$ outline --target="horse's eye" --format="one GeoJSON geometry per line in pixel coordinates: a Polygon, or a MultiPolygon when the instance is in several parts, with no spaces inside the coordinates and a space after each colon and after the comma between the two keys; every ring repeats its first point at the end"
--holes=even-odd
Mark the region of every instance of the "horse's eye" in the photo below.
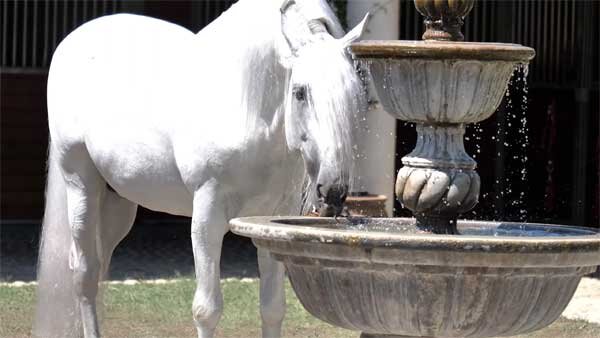
{"type": "Polygon", "coordinates": [[[306,99],[306,88],[305,86],[301,86],[299,87],[295,87],[293,90],[293,94],[298,101],[305,101],[306,99]]]}

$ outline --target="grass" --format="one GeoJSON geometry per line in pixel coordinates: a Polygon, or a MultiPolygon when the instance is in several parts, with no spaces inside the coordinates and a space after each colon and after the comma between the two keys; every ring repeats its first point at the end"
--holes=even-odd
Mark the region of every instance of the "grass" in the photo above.
{"type": "MultiPolygon", "coordinates": [[[[169,284],[145,284],[127,285],[113,284],[105,286],[105,304],[103,312],[102,330],[106,338],[162,338],[195,337],[196,333],[191,318],[191,302],[195,284],[192,280],[185,279],[169,284]]],[[[260,336],[260,320],[258,306],[258,281],[227,280],[222,282],[225,308],[217,333],[217,337],[237,337],[244,338],[260,336]]],[[[35,286],[16,287],[0,286],[0,338],[14,338],[29,337],[35,296],[35,286]]],[[[313,317],[304,310],[288,284],[286,288],[288,305],[284,329],[284,337],[296,338],[305,337],[339,338],[358,337],[358,333],[333,327],[313,317]]],[[[600,337],[600,326],[578,321],[561,319],[549,327],[531,334],[519,336],[521,338],[595,338],[600,337]]]]}

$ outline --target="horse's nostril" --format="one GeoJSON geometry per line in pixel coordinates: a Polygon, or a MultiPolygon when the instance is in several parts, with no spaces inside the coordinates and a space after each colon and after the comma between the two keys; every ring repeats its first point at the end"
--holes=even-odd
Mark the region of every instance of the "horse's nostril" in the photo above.
{"type": "Polygon", "coordinates": [[[323,185],[319,184],[317,186],[317,195],[319,198],[323,198],[323,202],[329,205],[336,205],[341,206],[345,202],[347,195],[348,189],[346,185],[337,184],[331,185],[326,191],[324,195],[322,189],[323,185]]]}
{"type": "Polygon", "coordinates": [[[317,197],[319,198],[323,198],[324,196],[321,191],[322,184],[317,184],[316,190],[317,192],[317,197]]]}
{"type": "Polygon", "coordinates": [[[346,187],[345,189],[340,199],[341,199],[341,203],[344,203],[346,201],[347,197],[348,190],[346,187]]]}

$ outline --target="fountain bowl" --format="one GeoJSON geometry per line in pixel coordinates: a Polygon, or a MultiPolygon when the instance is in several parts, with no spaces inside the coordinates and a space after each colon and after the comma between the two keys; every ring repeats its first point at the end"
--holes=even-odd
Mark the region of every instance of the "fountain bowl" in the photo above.
{"type": "Polygon", "coordinates": [[[236,234],[252,238],[256,246],[269,250],[276,259],[284,263],[293,288],[304,307],[314,316],[334,325],[363,332],[363,337],[487,337],[516,335],[543,328],[558,318],[572,297],[582,276],[594,271],[600,263],[600,234],[594,229],[543,224],[469,221],[458,221],[459,236],[422,233],[411,218],[358,218],[340,219],[305,217],[248,217],[230,220],[231,230],[236,234]]]}
{"type": "Polygon", "coordinates": [[[437,41],[368,40],[352,44],[351,51],[356,58],[361,60],[372,77],[374,86],[384,109],[398,119],[419,123],[432,124],[459,124],[479,122],[491,116],[499,105],[506,90],[509,80],[517,66],[527,64],[536,54],[532,48],[514,44],[437,41]]]}

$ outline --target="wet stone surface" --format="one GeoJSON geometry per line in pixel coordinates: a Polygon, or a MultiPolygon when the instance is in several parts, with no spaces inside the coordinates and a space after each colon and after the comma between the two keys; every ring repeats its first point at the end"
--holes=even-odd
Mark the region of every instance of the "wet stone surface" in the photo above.
{"type": "MultiPolygon", "coordinates": [[[[148,224],[136,224],[128,235],[117,248],[114,253],[110,271],[110,280],[171,278],[194,275],[194,269],[189,222],[185,221],[164,222],[148,224]]],[[[11,224],[1,223],[0,228],[0,281],[6,282],[15,281],[35,281],[40,229],[38,224],[11,224]]],[[[221,268],[222,278],[237,277],[258,277],[256,258],[256,250],[249,239],[244,238],[228,233],[225,238],[222,255],[221,268]]]]}

